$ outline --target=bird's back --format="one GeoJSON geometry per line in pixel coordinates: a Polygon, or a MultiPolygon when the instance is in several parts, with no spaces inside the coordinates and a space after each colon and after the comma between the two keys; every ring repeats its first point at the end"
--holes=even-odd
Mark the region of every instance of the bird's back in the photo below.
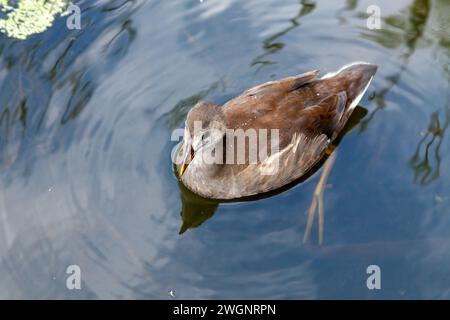
{"type": "Polygon", "coordinates": [[[280,148],[286,147],[291,141],[293,134],[301,133],[311,138],[325,134],[331,139],[337,136],[344,126],[349,117],[368,85],[376,70],[376,66],[364,63],[354,63],[343,68],[334,74],[327,75],[317,80],[318,71],[311,71],[300,75],[266,83],[248,90],[239,96],[226,103],[223,110],[228,127],[234,129],[280,129],[280,148]]]}

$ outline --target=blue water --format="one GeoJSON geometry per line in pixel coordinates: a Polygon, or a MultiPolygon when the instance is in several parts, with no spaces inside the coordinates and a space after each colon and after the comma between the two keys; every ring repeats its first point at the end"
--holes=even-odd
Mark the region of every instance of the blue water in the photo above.
{"type": "Polygon", "coordinates": [[[450,121],[450,2],[445,0],[358,1],[236,0],[174,1],[121,1],[74,1],[82,9],[81,29],[67,30],[65,17],[57,16],[51,27],[22,41],[0,34],[0,298],[112,298],[207,299],[211,298],[362,299],[450,299],[450,137],[447,131],[450,121]],[[323,197],[325,209],[323,242],[320,246],[317,216],[307,241],[303,243],[308,211],[322,168],[304,182],[271,197],[240,203],[213,203],[199,200],[179,187],[169,155],[176,143],[169,138],[175,128],[182,128],[187,110],[201,98],[221,104],[253,85],[314,69],[329,72],[357,59],[379,64],[378,72],[360,104],[368,113],[340,142],[323,197]],[[367,7],[374,4],[381,8],[382,30],[371,30],[366,27],[367,7]],[[69,290],[66,285],[68,265],[78,265],[81,270],[81,290],[69,290]],[[378,265],[381,270],[381,290],[369,290],[366,285],[368,265],[378,265]],[[183,218],[192,227],[179,236],[183,218]]]}

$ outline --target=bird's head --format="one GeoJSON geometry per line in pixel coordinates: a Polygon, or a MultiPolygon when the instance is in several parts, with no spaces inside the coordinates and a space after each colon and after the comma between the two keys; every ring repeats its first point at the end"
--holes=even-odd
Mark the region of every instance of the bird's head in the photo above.
{"type": "Polygon", "coordinates": [[[188,113],[185,125],[185,129],[182,146],[179,151],[179,156],[181,156],[181,162],[178,166],[180,178],[184,174],[189,165],[193,160],[194,158],[204,154],[205,151],[209,151],[216,148],[220,142],[222,149],[223,147],[223,139],[225,135],[226,129],[224,118],[221,107],[212,103],[203,101],[196,104],[188,113]]]}

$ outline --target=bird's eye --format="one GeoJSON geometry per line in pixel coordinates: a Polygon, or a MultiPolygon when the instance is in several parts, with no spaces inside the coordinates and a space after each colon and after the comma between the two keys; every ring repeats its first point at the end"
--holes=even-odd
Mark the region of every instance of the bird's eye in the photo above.
{"type": "Polygon", "coordinates": [[[205,132],[207,133],[202,134],[201,139],[203,143],[203,144],[207,144],[209,141],[209,132],[205,132]]]}

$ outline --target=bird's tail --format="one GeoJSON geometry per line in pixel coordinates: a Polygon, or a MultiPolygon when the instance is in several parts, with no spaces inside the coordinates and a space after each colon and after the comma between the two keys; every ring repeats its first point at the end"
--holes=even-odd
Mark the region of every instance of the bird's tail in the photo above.
{"type": "Polygon", "coordinates": [[[349,102],[347,108],[351,112],[358,104],[367,90],[377,70],[377,65],[365,62],[354,62],[344,66],[336,72],[329,73],[323,76],[322,79],[335,78],[337,81],[349,84],[346,87],[347,98],[349,102]]]}

